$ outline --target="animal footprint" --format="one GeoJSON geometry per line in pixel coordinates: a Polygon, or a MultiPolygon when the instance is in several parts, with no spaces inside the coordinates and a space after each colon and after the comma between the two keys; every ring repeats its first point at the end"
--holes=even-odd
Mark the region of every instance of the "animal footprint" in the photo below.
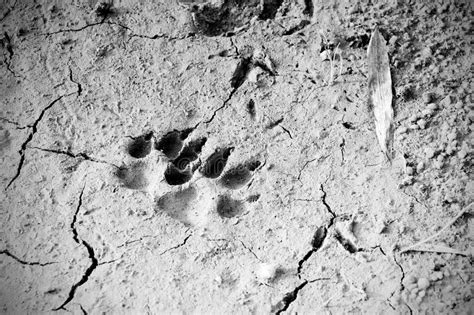
{"type": "Polygon", "coordinates": [[[207,142],[206,136],[187,141],[194,129],[169,131],[159,139],[155,138],[153,132],[149,132],[134,138],[127,144],[126,151],[131,159],[127,166],[119,167],[115,174],[125,188],[146,191],[156,197],[155,208],[156,213],[164,213],[170,217],[186,225],[197,226],[203,226],[216,219],[221,221],[241,215],[246,212],[246,205],[257,201],[260,195],[253,195],[242,199],[239,189],[250,183],[256,170],[260,167],[261,163],[255,160],[242,163],[225,171],[228,159],[234,151],[235,147],[218,147],[202,164],[200,156],[203,149],[207,142]]]}

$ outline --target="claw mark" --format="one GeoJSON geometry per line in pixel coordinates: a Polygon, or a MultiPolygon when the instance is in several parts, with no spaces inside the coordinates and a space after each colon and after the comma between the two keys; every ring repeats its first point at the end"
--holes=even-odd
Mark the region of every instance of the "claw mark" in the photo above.
{"type": "Polygon", "coordinates": [[[79,239],[78,233],[75,224],[77,220],[77,216],[79,212],[82,205],[82,199],[85,188],[84,186],[79,196],[78,206],[77,207],[72,220],[71,227],[73,234],[73,240],[77,243],[83,245],[87,250],[89,257],[91,261],[91,265],[87,268],[83,275],[81,279],[71,287],[70,291],[66,300],[59,306],[52,311],[57,311],[61,309],[65,311],[65,306],[73,300],[77,289],[89,280],[89,278],[92,273],[98,265],[98,261],[95,256],[94,249],[84,240],[79,239]]]}
{"type": "Polygon", "coordinates": [[[34,266],[36,265],[41,266],[45,266],[53,264],[55,264],[55,262],[40,263],[41,262],[29,262],[21,259],[16,256],[8,251],[9,250],[2,250],[1,252],[0,250],[0,254],[3,254],[15,260],[21,264],[26,265],[34,266]]]}
{"type": "Polygon", "coordinates": [[[272,311],[276,311],[275,314],[278,315],[287,310],[291,304],[292,303],[297,299],[299,291],[303,289],[309,282],[305,280],[292,291],[288,292],[283,298],[280,302],[279,301],[275,307],[274,307],[272,311]],[[277,308],[278,306],[278,309],[274,309],[277,308]]]}

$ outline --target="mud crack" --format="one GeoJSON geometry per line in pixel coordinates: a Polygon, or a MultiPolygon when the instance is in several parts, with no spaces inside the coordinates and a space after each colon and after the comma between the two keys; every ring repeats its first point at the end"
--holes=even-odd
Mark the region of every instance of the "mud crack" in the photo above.
{"type": "Polygon", "coordinates": [[[4,190],[6,191],[20,175],[25,159],[25,152],[28,144],[32,141],[35,134],[36,134],[38,125],[41,121],[46,113],[49,109],[63,98],[72,95],[76,93],[69,93],[71,94],[62,95],[57,98],[44,108],[43,109],[38,117],[31,126],[31,130],[32,129],[24,143],[22,144],[19,152],[20,156],[20,160],[18,165],[16,174],[14,176],[10,181],[4,190]]]}
{"type": "Polygon", "coordinates": [[[8,55],[7,56],[4,52],[4,62],[7,68],[7,69],[14,77],[21,78],[21,76],[18,76],[13,70],[11,66],[11,62],[14,55],[13,46],[11,43],[11,41],[10,37],[7,32],[4,32],[3,38],[0,41],[1,46],[4,47],[8,55]]]}
{"type": "Polygon", "coordinates": [[[212,122],[219,111],[220,111],[225,108],[230,101],[235,93],[237,92],[238,88],[239,87],[234,87],[231,91],[229,95],[224,101],[220,107],[215,110],[210,118],[206,121],[203,122],[206,124],[208,124],[212,122]]]}
{"type": "Polygon", "coordinates": [[[303,289],[309,282],[310,281],[305,280],[293,290],[287,293],[286,294],[280,302],[279,301],[275,307],[279,309],[273,309],[272,312],[275,312],[276,315],[278,315],[287,310],[292,303],[297,299],[299,291],[303,289]]]}
{"type": "Polygon", "coordinates": [[[336,215],[329,205],[326,200],[327,194],[324,188],[323,184],[320,185],[320,190],[323,194],[321,198],[321,200],[327,211],[331,214],[331,218],[327,227],[328,230],[332,225],[333,225],[334,221],[337,216],[336,215]]]}
{"type": "Polygon", "coordinates": [[[239,240],[239,241],[244,248],[248,251],[259,261],[260,261],[260,258],[256,255],[252,249],[253,248],[248,247],[243,241],[239,240]]]}
{"type": "Polygon", "coordinates": [[[61,309],[65,311],[65,306],[73,300],[77,289],[89,280],[89,278],[93,271],[97,268],[98,264],[98,260],[95,256],[94,250],[91,245],[84,240],[80,239],[75,225],[77,221],[77,217],[81,208],[83,195],[85,189],[85,185],[80,193],[79,198],[78,205],[74,214],[73,219],[71,223],[71,227],[73,234],[73,240],[78,244],[83,245],[86,249],[88,253],[91,263],[84,273],[81,279],[71,287],[67,299],[59,306],[52,311],[57,311],[61,309]]]}
{"type": "Polygon", "coordinates": [[[8,8],[0,19],[0,22],[4,22],[3,21],[11,12],[14,8],[17,2],[17,0],[15,0],[15,2],[8,8]]]}
{"type": "Polygon", "coordinates": [[[22,126],[17,122],[16,122],[4,117],[0,117],[0,120],[10,124],[14,125],[16,129],[25,129],[29,127],[27,126],[22,126]]]}
{"type": "Polygon", "coordinates": [[[311,243],[311,248],[298,263],[297,273],[299,278],[301,278],[300,274],[304,264],[310,257],[320,249],[327,235],[327,228],[324,226],[318,228],[313,236],[311,243]]]}
{"type": "MultiPolygon", "coordinates": [[[[115,24],[116,23],[106,22],[106,18],[107,17],[103,18],[98,22],[93,23],[84,25],[84,26],[77,28],[66,29],[62,29],[52,32],[40,34],[44,36],[49,36],[61,33],[74,32],[80,32],[88,28],[100,25],[107,24],[115,24]]],[[[117,24],[120,26],[122,25],[117,24]]]]}
{"type": "Polygon", "coordinates": [[[341,165],[343,165],[345,161],[345,140],[343,137],[342,140],[339,146],[340,146],[341,156],[341,165]]]}
{"type": "Polygon", "coordinates": [[[187,243],[188,239],[192,236],[192,234],[188,234],[190,235],[186,236],[182,243],[179,244],[167,249],[160,254],[161,255],[165,254],[165,253],[178,248],[183,246],[187,243]]]}
{"type": "Polygon", "coordinates": [[[70,81],[74,83],[75,85],[76,83],[77,88],[77,92],[78,96],[80,96],[83,90],[82,87],[82,85],[78,82],[73,79],[72,69],[70,65],[69,68],[69,77],[70,81]]]}
{"type": "Polygon", "coordinates": [[[64,155],[73,158],[86,160],[91,162],[105,164],[113,166],[117,168],[119,168],[119,166],[109,162],[96,159],[83,152],[75,153],[69,151],[53,149],[49,149],[38,147],[28,147],[28,149],[35,149],[41,151],[60,155],[64,155]]]}
{"type": "Polygon", "coordinates": [[[302,173],[307,166],[311,163],[317,160],[319,158],[316,158],[312,159],[308,161],[307,160],[301,169],[300,169],[297,179],[300,180],[302,175],[302,173]]]}
{"type": "Polygon", "coordinates": [[[0,253],[1,254],[5,255],[13,259],[19,263],[23,265],[38,266],[45,266],[53,264],[55,264],[55,262],[48,262],[44,263],[36,262],[31,262],[23,260],[11,253],[7,250],[2,250],[0,253]]]}

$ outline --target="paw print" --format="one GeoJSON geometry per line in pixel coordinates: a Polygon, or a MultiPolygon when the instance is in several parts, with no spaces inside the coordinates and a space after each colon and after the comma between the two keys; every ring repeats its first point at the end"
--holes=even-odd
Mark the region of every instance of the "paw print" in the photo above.
{"type": "Polygon", "coordinates": [[[114,173],[123,186],[129,189],[144,191],[150,194],[154,198],[155,212],[164,214],[189,226],[204,226],[213,221],[222,221],[242,215],[248,210],[247,204],[255,203],[261,195],[243,196],[242,188],[250,185],[255,174],[262,166],[261,162],[254,159],[229,167],[227,163],[229,158],[235,152],[235,147],[218,147],[202,162],[201,157],[203,149],[207,142],[207,137],[189,138],[194,129],[173,130],[157,139],[152,131],[130,140],[126,147],[127,154],[131,159],[114,173]]]}

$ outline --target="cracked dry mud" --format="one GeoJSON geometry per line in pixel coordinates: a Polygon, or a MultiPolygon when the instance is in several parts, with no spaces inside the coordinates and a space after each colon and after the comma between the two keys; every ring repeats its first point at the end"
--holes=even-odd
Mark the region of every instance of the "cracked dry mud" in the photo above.
{"type": "Polygon", "coordinates": [[[472,298],[472,155],[473,145],[472,4],[468,1],[319,1],[315,0],[175,1],[77,1],[32,3],[24,0],[5,0],[0,6],[1,34],[0,129],[1,183],[0,208],[0,309],[3,314],[86,313],[313,314],[363,313],[368,314],[467,314],[474,308],[472,298]],[[377,24],[388,46],[395,94],[394,159],[388,164],[379,149],[370,112],[367,107],[367,46],[370,33],[377,24]],[[438,232],[464,208],[467,212],[427,245],[437,246],[435,252],[400,250],[438,232]],[[335,62],[335,81],[328,85],[331,62],[323,60],[328,48],[342,50],[342,62],[335,62]]]}

